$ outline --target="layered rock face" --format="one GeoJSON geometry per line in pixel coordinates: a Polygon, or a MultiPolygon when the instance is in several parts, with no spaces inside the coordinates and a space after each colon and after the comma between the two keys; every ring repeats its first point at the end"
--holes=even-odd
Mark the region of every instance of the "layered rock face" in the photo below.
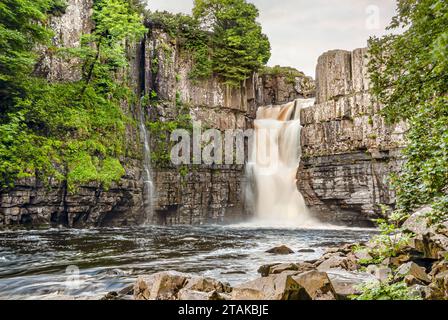
{"type": "MultiPolygon", "coordinates": [[[[145,45],[145,90],[147,94],[153,92],[157,93],[157,102],[149,108],[151,122],[175,120],[179,116],[179,105],[186,106],[193,121],[201,121],[203,130],[216,129],[222,133],[230,129],[246,130],[252,128],[258,106],[272,103],[277,104],[308,95],[314,88],[314,82],[306,77],[297,77],[292,84],[282,75],[271,76],[267,75],[261,76],[255,74],[238,88],[228,86],[216,77],[199,81],[191,79],[192,61],[188,55],[176,46],[176,39],[171,38],[164,30],[153,27],[145,45]]],[[[168,166],[154,167],[154,179],[156,190],[156,203],[152,222],[163,224],[195,224],[229,222],[246,218],[248,214],[244,207],[244,196],[245,174],[243,165],[194,165],[186,166],[187,172],[181,174],[178,167],[168,166]]],[[[161,137],[151,136],[152,143],[156,143],[161,137]]]]}
{"type": "MultiPolygon", "coordinates": [[[[142,193],[143,187],[141,162],[140,155],[133,158],[120,159],[125,169],[126,173],[119,183],[113,183],[110,189],[105,190],[97,183],[80,186],[76,192],[72,193],[68,192],[66,184],[54,181],[41,181],[35,178],[24,179],[16,182],[15,188],[9,191],[0,193],[0,226],[20,224],[44,224],[65,225],[71,227],[122,225],[131,225],[140,223],[144,220],[143,199],[142,193]]],[[[71,48],[79,46],[82,34],[89,34],[93,27],[92,16],[92,10],[93,0],[69,0],[64,15],[50,18],[50,24],[55,33],[53,41],[54,46],[71,48]]],[[[51,81],[75,81],[80,80],[81,76],[79,61],[62,59],[51,52],[42,51],[41,58],[36,68],[36,73],[47,78],[51,81]]],[[[129,48],[130,69],[126,71],[126,79],[129,79],[130,85],[138,91],[140,59],[135,45],[129,48]]],[[[138,130],[130,125],[127,129],[126,140],[130,153],[138,155],[141,151],[138,130]]],[[[137,108],[123,103],[122,108],[125,113],[136,118],[137,108]]]]}
{"type": "MultiPolygon", "coordinates": [[[[18,181],[13,189],[0,194],[0,225],[29,224],[62,224],[70,227],[132,225],[139,224],[145,221],[162,224],[199,224],[243,219],[245,215],[243,200],[244,170],[243,165],[192,165],[186,167],[188,173],[180,172],[179,167],[169,166],[155,167],[153,175],[156,196],[153,200],[154,214],[148,218],[144,205],[144,192],[142,155],[143,147],[138,126],[128,125],[125,139],[133,157],[120,159],[127,172],[119,183],[113,184],[109,190],[103,190],[97,182],[80,187],[75,193],[69,193],[65,184],[52,181],[41,181],[35,178],[18,181]]],[[[163,30],[150,26],[150,32],[142,42],[128,45],[129,68],[117,74],[119,78],[126,80],[137,96],[144,94],[157,96],[157,104],[151,102],[148,106],[130,105],[124,102],[122,108],[124,113],[139,121],[142,111],[148,123],[167,122],[174,120],[179,116],[179,104],[187,108],[192,120],[202,121],[203,129],[213,128],[219,130],[252,128],[257,106],[269,103],[283,103],[300,96],[307,96],[314,87],[313,81],[305,77],[298,77],[291,82],[281,75],[272,76],[268,75],[260,76],[255,74],[238,88],[229,87],[215,77],[199,81],[190,80],[189,74],[193,66],[191,58],[179,49],[174,38],[170,38],[163,30]]],[[[65,12],[59,16],[51,17],[50,24],[55,33],[53,44],[60,47],[73,48],[79,46],[83,34],[88,34],[93,29],[91,0],[68,0],[65,12]]],[[[81,79],[79,61],[63,59],[50,50],[40,49],[42,57],[36,67],[36,73],[52,81],[76,81],[81,79]]],[[[152,143],[157,142],[161,137],[151,136],[152,143]]]]}
{"type": "Polygon", "coordinates": [[[393,206],[395,202],[395,196],[390,187],[389,178],[391,173],[399,171],[403,160],[399,151],[404,145],[405,124],[388,125],[379,113],[382,106],[372,103],[369,91],[369,81],[367,73],[367,49],[358,49],[352,52],[337,50],[328,52],[319,57],[316,73],[316,104],[309,108],[302,110],[301,117],[303,128],[301,135],[303,158],[298,174],[298,186],[311,209],[326,221],[339,222],[347,224],[366,224],[372,218],[377,217],[383,204],[393,206]]]}

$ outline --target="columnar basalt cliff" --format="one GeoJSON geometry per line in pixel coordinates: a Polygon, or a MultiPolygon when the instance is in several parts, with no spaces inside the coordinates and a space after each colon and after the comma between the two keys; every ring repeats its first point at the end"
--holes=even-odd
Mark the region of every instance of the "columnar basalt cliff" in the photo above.
{"type": "Polygon", "coordinates": [[[395,196],[390,187],[389,178],[390,174],[399,170],[403,160],[400,151],[404,144],[405,124],[388,125],[379,113],[383,106],[371,102],[367,69],[368,60],[366,49],[358,49],[352,52],[337,50],[327,52],[319,58],[316,73],[316,105],[302,111],[302,141],[303,157],[298,176],[298,186],[311,209],[328,221],[350,224],[364,224],[381,213],[381,205],[395,205],[395,196]]]}

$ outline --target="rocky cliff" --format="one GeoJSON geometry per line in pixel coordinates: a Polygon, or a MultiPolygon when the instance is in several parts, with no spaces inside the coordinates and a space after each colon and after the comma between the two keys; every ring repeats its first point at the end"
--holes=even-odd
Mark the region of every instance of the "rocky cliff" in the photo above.
{"type": "MultiPolygon", "coordinates": [[[[228,86],[216,77],[199,81],[191,79],[192,61],[187,52],[178,47],[175,38],[171,38],[163,29],[152,27],[145,46],[145,93],[155,92],[158,100],[148,108],[149,117],[152,123],[159,121],[167,122],[176,120],[179,115],[179,108],[185,107],[192,120],[201,121],[204,129],[210,128],[217,129],[222,132],[229,129],[252,129],[258,106],[268,103],[276,104],[291,101],[297,97],[310,95],[314,88],[314,82],[305,76],[296,77],[292,81],[282,74],[268,75],[254,75],[237,88],[228,86]]],[[[154,169],[154,178],[156,189],[156,201],[153,222],[164,224],[178,223],[183,224],[218,223],[245,219],[248,214],[244,207],[244,194],[245,176],[244,165],[194,165],[183,167],[184,172],[169,165],[156,165],[154,169]]],[[[154,134],[151,138],[153,147],[161,138],[154,134]]]]}
{"type": "MultiPolygon", "coordinates": [[[[134,126],[128,125],[127,133],[128,154],[133,155],[121,160],[126,172],[119,183],[113,183],[109,190],[104,190],[99,183],[91,183],[81,186],[74,194],[68,191],[67,184],[54,181],[44,181],[34,178],[28,178],[16,182],[15,188],[0,194],[0,226],[22,224],[45,225],[50,224],[74,227],[120,225],[129,225],[141,223],[144,217],[142,190],[141,148],[138,131],[134,126]]],[[[92,10],[93,0],[69,0],[64,13],[59,16],[51,17],[49,23],[54,32],[53,45],[57,47],[73,48],[79,46],[82,35],[90,33],[93,27],[92,16],[92,10]]],[[[74,59],[68,60],[57,55],[54,49],[39,49],[42,53],[36,68],[36,74],[46,77],[50,81],[77,81],[82,77],[79,62],[74,59]]],[[[136,49],[137,45],[129,45],[129,52],[130,69],[122,71],[121,77],[128,79],[129,85],[138,91],[140,58],[136,49]]],[[[122,107],[124,113],[137,118],[138,108],[123,102],[122,107]]]]}
{"type": "Polygon", "coordinates": [[[303,153],[303,157],[298,176],[298,187],[303,194],[310,208],[326,220],[349,224],[364,224],[381,213],[381,205],[393,205],[396,197],[390,187],[389,178],[390,174],[399,170],[403,160],[399,152],[404,143],[405,124],[387,125],[379,112],[383,107],[371,101],[367,71],[368,58],[366,49],[358,49],[352,52],[339,50],[326,52],[319,58],[316,73],[316,104],[312,107],[302,110],[301,117],[303,128],[301,137],[303,153]]]}
{"type": "MultiPolygon", "coordinates": [[[[193,165],[180,168],[165,164],[154,164],[153,178],[156,191],[152,205],[154,209],[153,216],[148,217],[144,205],[144,192],[142,156],[143,148],[138,126],[130,124],[127,128],[126,140],[128,147],[127,157],[120,160],[127,171],[119,183],[115,183],[106,191],[97,182],[82,186],[74,193],[69,192],[66,184],[53,181],[43,181],[33,178],[17,181],[14,188],[0,194],[0,225],[32,224],[36,225],[45,224],[64,225],[72,227],[124,225],[137,225],[149,218],[150,222],[164,224],[195,224],[243,219],[245,215],[243,200],[244,170],[243,165],[193,165]]],[[[126,82],[138,96],[157,97],[143,105],[133,105],[123,102],[122,111],[138,121],[143,111],[147,125],[177,121],[181,110],[186,110],[191,120],[202,121],[204,128],[215,128],[219,130],[251,128],[258,104],[286,102],[297,97],[310,95],[314,88],[313,80],[303,76],[298,76],[292,79],[281,74],[255,74],[237,88],[227,86],[216,77],[199,81],[190,79],[189,74],[193,66],[192,58],[178,46],[177,39],[170,36],[162,29],[148,24],[149,34],[139,43],[128,43],[129,68],[118,73],[116,77],[126,82]]],[[[79,46],[82,35],[90,33],[94,26],[92,20],[92,0],[69,0],[65,13],[51,18],[49,22],[54,32],[53,46],[58,47],[73,48],[79,46]]],[[[51,81],[78,81],[81,77],[79,61],[60,57],[53,48],[38,48],[42,53],[35,72],[51,81]]],[[[161,133],[151,135],[151,144],[165,143],[161,133]]]]}

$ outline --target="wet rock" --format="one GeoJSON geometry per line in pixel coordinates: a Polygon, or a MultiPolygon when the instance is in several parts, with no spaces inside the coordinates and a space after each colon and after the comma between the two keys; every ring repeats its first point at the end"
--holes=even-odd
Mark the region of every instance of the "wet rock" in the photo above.
{"type": "Polygon", "coordinates": [[[106,294],[101,300],[118,300],[119,296],[120,295],[116,292],[110,292],[106,294]]]}
{"type": "Polygon", "coordinates": [[[421,281],[425,283],[430,283],[431,281],[427,274],[426,273],[425,269],[417,265],[417,264],[413,262],[409,262],[407,263],[402,265],[397,269],[396,274],[397,277],[403,278],[409,275],[410,275],[421,281]]]}
{"type": "Polygon", "coordinates": [[[134,285],[130,285],[122,289],[117,293],[120,295],[133,295],[134,291],[134,285]]]}
{"type": "Polygon", "coordinates": [[[287,263],[279,264],[281,263],[274,264],[270,264],[261,266],[258,270],[258,273],[260,273],[262,277],[266,277],[271,274],[277,274],[284,273],[290,271],[290,274],[296,274],[301,273],[315,269],[315,267],[313,264],[306,262],[296,263],[287,263]]]}
{"type": "Polygon", "coordinates": [[[336,300],[336,293],[330,280],[328,276],[325,272],[314,271],[310,271],[292,277],[299,285],[305,288],[310,297],[314,300],[336,300]]]}
{"type": "Polygon", "coordinates": [[[294,252],[293,250],[288,247],[284,245],[276,247],[275,247],[267,251],[266,252],[266,253],[270,253],[274,254],[283,255],[293,254],[294,252]]]}
{"type": "Polygon", "coordinates": [[[280,275],[272,275],[254,280],[240,285],[233,288],[232,296],[232,300],[311,300],[311,298],[305,289],[301,286],[289,275],[278,274],[280,275]]]}
{"type": "Polygon", "coordinates": [[[285,264],[281,264],[274,266],[272,266],[269,271],[269,274],[279,274],[286,271],[297,271],[299,270],[299,266],[297,264],[293,263],[283,263],[285,264]]]}
{"type": "Polygon", "coordinates": [[[316,251],[313,249],[300,249],[296,252],[301,253],[313,253],[316,251]]]}
{"type": "Polygon", "coordinates": [[[279,265],[279,263],[275,263],[277,264],[272,264],[264,265],[260,266],[257,272],[261,274],[262,277],[267,277],[270,273],[271,266],[272,267],[279,265]]]}

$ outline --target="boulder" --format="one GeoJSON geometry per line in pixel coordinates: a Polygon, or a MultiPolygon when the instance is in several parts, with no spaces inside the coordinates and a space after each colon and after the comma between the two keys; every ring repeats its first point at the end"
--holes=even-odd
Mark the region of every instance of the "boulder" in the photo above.
{"type": "Polygon", "coordinates": [[[178,300],[191,301],[216,301],[229,300],[230,296],[225,294],[219,293],[215,291],[209,292],[205,292],[186,289],[184,288],[179,291],[178,296],[178,300]]]}
{"type": "Polygon", "coordinates": [[[264,265],[260,266],[257,272],[261,274],[262,277],[267,277],[270,273],[270,268],[281,264],[279,263],[275,263],[277,264],[272,264],[264,265]]]}
{"type": "Polygon", "coordinates": [[[439,274],[443,272],[448,271],[448,262],[447,260],[443,260],[434,264],[430,273],[429,274],[431,278],[433,278],[439,274]]]}
{"type": "Polygon", "coordinates": [[[271,267],[269,271],[269,274],[279,274],[286,271],[297,271],[299,270],[299,266],[297,264],[293,263],[286,263],[277,265],[271,267]]]}
{"type": "Polygon", "coordinates": [[[184,289],[188,290],[204,292],[208,293],[215,291],[219,293],[230,293],[232,289],[229,284],[218,281],[214,279],[201,277],[194,277],[187,279],[184,289]]]}
{"type": "Polygon", "coordinates": [[[382,265],[389,266],[398,267],[403,264],[410,261],[411,259],[411,257],[410,256],[406,254],[403,254],[397,257],[390,257],[383,260],[382,265]]]}
{"type": "Polygon", "coordinates": [[[388,281],[392,273],[392,269],[388,267],[375,265],[369,265],[366,270],[366,272],[374,276],[375,276],[375,278],[381,282],[385,282],[388,281]]]}
{"type": "Polygon", "coordinates": [[[288,247],[284,245],[276,247],[275,247],[271,249],[266,251],[266,253],[270,253],[274,254],[283,255],[293,254],[294,252],[293,250],[288,247]]]}
{"type": "Polygon", "coordinates": [[[405,222],[402,227],[405,231],[412,232],[417,235],[424,235],[434,231],[434,230],[429,224],[429,219],[427,218],[427,214],[434,210],[430,207],[424,207],[411,215],[405,222]]]}
{"type": "Polygon", "coordinates": [[[170,271],[166,272],[161,272],[148,276],[140,276],[133,287],[134,299],[139,300],[176,300],[180,299],[185,300],[187,296],[194,300],[207,297],[205,300],[221,300],[216,297],[216,294],[210,296],[211,293],[224,294],[230,293],[232,289],[229,284],[225,284],[213,279],[187,275],[182,273],[170,271]],[[182,297],[178,295],[182,292],[182,297]]]}
{"type": "Polygon", "coordinates": [[[176,300],[176,296],[180,289],[182,289],[186,283],[188,276],[184,274],[170,271],[166,272],[162,272],[158,273],[148,276],[140,276],[134,286],[134,298],[137,300],[176,300]]]}
{"type": "Polygon", "coordinates": [[[336,300],[336,294],[332,284],[326,272],[321,272],[314,270],[316,271],[309,271],[292,277],[296,282],[306,290],[310,297],[314,300],[336,300]]]}
{"type": "Polygon", "coordinates": [[[263,278],[271,274],[277,274],[284,273],[290,271],[291,271],[291,274],[296,274],[301,273],[315,269],[314,265],[310,263],[306,262],[302,262],[297,264],[293,263],[287,263],[279,264],[281,263],[274,264],[270,264],[261,266],[258,270],[258,274],[259,272],[263,278]]]}
{"type": "Polygon", "coordinates": [[[356,257],[352,254],[347,255],[349,256],[343,257],[345,256],[334,255],[330,257],[318,265],[317,268],[320,271],[326,272],[332,269],[336,269],[338,268],[343,269],[349,271],[353,271],[357,270],[358,266],[357,264],[356,257]]]}
{"type": "Polygon", "coordinates": [[[373,259],[374,258],[370,255],[368,250],[366,249],[357,251],[354,253],[356,258],[359,260],[369,261],[373,259]]]}
{"type": "Polygon", "coordinates": [[[448,237],[441,234],[427,234],[423,235],[419,235],[411,239],[409,246],[423,254],[424,258],[436,260],[440,259],[441,253],[448,251],[448,237]]]}
{"type": "Polygon", "coordinates": [[[431,300],[431,295],[432,297],[433,293],[430,287],[419,284],[416,284],[409,286],[409,291],[412,296],[418,297],[425,300],[431,300]]]}
{"type": "MultiPolygon", "coordinates": [[[[328,274],[328,275],[332,284],[337,300],[348,300],[351,295],[357,295],[361,293],[358,286],[367,281],[357,273],[349,273],[345,276],[334,274],[328,274]]],[[[368,280],[374,280],[373,279],[368,280]]]]}
{"type": "Polygon", "coordinates": [[[433,285],[434,284],[437,291],[442,295],[444,299],[448,299],[448,271],[444,271],[446,272],[439,273],[434,279],[433,285]]]}
{"type": "Polygon", "coordinates": [[[403,278],[409,275],[410,275],[421,281],[425,283],[430,283],[431,281],[426,272],[424,268],[417,265],[417,264],[413,262],[409,262],[407,263],[402,265],[398,268],[396,272],[396,276],[400,278],[403,278]]]}
{"type": "Polygon", "coordinates": [[[404,281],[408,287],[411,287],[417,285],[421,286],[425,286],[425,283],[422,281],[418,279],[412,275],[407,275],[406,277],[405,275],[404,281]]]}
{"type": "Polygon", "coordinates": [[[305,289],[301,286],[289,275],[280,274],[278,275],[271,275],[267,277],[263,277],[240,285],[233,288],[232,295],[232,300],[311,300],[311,298],[305,289]]]}

